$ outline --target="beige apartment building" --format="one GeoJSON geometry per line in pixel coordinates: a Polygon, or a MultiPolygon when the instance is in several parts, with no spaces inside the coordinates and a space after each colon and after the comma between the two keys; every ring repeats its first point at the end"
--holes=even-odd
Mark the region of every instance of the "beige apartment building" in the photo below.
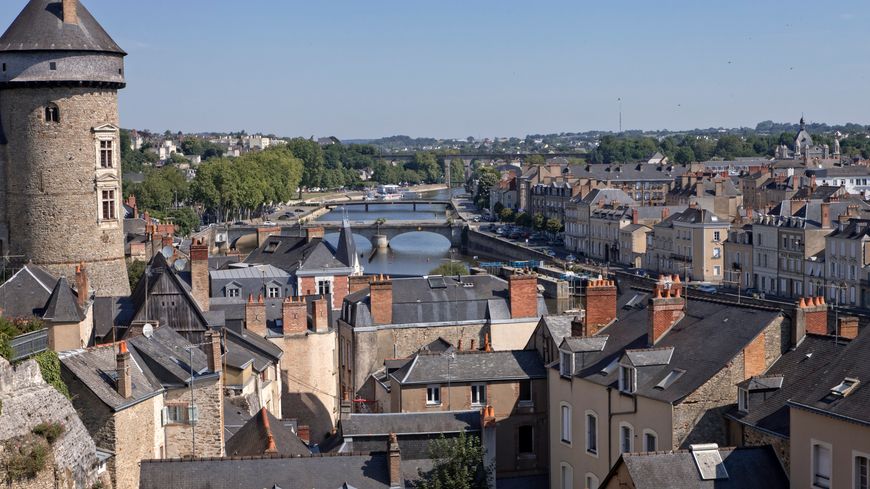
{"type": "Polygon", "coordinates": [[[692,281],[699,281],[715,283],[721,283],[724,278],[725,265],[723,244],[727,238],[730,227],[730,223],[721,219],[712,211],[690,207],[684,211],[667,217],[660,223],[654,226],[652,234],[648,236],[647,268],[663,274],[676,274],[687,277],[692,281]]]}

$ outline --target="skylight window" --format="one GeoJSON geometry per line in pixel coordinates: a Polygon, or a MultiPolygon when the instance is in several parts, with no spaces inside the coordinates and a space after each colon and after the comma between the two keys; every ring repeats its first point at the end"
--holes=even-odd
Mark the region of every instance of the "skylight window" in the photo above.
{"type": "Polygon", "coordinates": [[[840,384],[836,386],[831,389],[831,394],[838,397],[845,397],[852,393],[856,387],[860,384],[859,380],[854,378],[850,378],[846,377],[840,384]]]}
{"type": "Polygon", "coordinates": [[[671,386],[672,384],[686,373],[686,371],[681,369],[674,369],[669,372],[667,376],[654,386],[655,389],[664,390],[671,386]]]}
{"type": "Polygon", "coordinates": [[[606,376],[610,374],[615,371],[619,363],[619,359],[620,358],[616,357],[604,368],[599,372],[601,376],[606,376]]]}

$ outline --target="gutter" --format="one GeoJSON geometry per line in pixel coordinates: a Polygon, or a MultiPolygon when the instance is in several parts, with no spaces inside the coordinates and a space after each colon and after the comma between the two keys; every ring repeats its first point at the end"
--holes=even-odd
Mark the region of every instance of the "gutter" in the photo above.
{"type": "Polygon", "coordinates": [[[607,445],[608,453],[608,467],[613,467],[612,460],[612,421],[613,417],[620,415],[631,414],[637,413],[637,395],[630,395],[633,400],[633,409],[630,411],[616,412],[612,412],[612,398],[611,393],[613,388],[609,386],[606,388],[608,397],[608,447],[607,445]]]}
{"type": "Polygon", "coordinates": [[[815,413],[823,416],[842,419],[850,422],[867,426],[870,426],[870,422],[839,414],[831,413],[827,411],[807,405],[788,400],[787,405],[815,413]]]}

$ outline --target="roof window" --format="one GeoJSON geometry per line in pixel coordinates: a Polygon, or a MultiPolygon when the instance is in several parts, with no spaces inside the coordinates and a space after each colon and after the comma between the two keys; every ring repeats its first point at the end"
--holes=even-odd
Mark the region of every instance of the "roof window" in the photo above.
{"type": "Polygon", "coordinates": [[[834,396],[841,397],[845,397],[851,394],[860,383],[859,379],[851,378],[847,377],[838,385],[832,388],[830,393],[834,396]]]}
{"type": "Polygon", "coordinates": [[[681,369],[675,369],[670,371],[664,379],[654,386],[655,389],[664,390],[671,386],[675,382],[687,372],[681,369]]]}

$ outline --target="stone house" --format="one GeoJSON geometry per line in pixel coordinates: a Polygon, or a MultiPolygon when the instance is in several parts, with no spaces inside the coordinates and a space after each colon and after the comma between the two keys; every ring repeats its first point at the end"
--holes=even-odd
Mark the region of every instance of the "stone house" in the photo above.
{"type": "MultiPolygon", "coordinates": [[[[615,304],[610,299],[612,285],[605,282],[602,292],[587,308],[587,317],[571,322],[570,336],[552,335],[548,340],[550,347],[558,341],[559,361],[548,370],[550,433],[551,487],[561,488],[560,473],[570,472],[575,480],[585,481],[587,487],[596,488],[623,453],[643,451],[673,450],[696,443],[727,443],[727,426],[720,413],[732,403],[737,394],[737,383],[766,371],[789,346],[790,322],[777,310],[685,299],[681,282],[667,277],[657,283],[653,292],[639,289],[623,289],[615,304]],[[588,311],[607,308],[607,313],[590,320],[588,311]]],[[[564,323],[555,325],[558,334],[566,334],[564,323]]]]}
{"type": "Polygon", "coordinates": [[[684,211],[670,216],[664,216],[661,222],[653,226],[653,231],[648,238],[648,248],[647,268],[658,273],[683,275],[694,281],[720,283],[724,278],[724,263],[723,244],[727,238],[730,227],[729,221],[723,220],[709,210],[690,207],[684,211]]]}
{"type": "Polygon", "coordinates": [[[592,236],[600,233],[593,233],[591,225],[591,217],[594,210],[609,207],[629,206],[635,204],[634,200],[626,193],[618,189],[593,189],[581,198],[571,199],[566,205],[565,212],[566,218],[565,223],[565,248],[584,256],[591,255],[596,251],[592,243],[592,236]]]}
{"type": "Polygon", "coordinates": [[[754,287],[753,274],[753,237],[752,226],[748,224],[739,225],[744,221],[736,221],[729,232],[727,241],[723,245],[725,260],[725,285],[730,288],[736,288],[745,289],[754,287]]]}
{"type": "Polygon", "coordinates": [[[282,397],[283,389],[280,363],[285,351],[273,343],[244,329],[238,332],[225,327],[224,347],[225,351],[223,366],[225,392],[231,397],[243,397],[246,404],[254,410],[265,409],[274,416],[282,417],[282,397]]]}
{"type": "Polygon", "coordinates": [[[495,471],[498,478],[547,474],[548,466],[547,388],[546,371],[537,352],[530,350],[498,351],[472,351],[456,349],[445,353],[422,352],[415,355],[401,368],[390,374],[392,412],[423,413],[464,411],[491,407],[495,416],[496,438],[495,471]]]}

